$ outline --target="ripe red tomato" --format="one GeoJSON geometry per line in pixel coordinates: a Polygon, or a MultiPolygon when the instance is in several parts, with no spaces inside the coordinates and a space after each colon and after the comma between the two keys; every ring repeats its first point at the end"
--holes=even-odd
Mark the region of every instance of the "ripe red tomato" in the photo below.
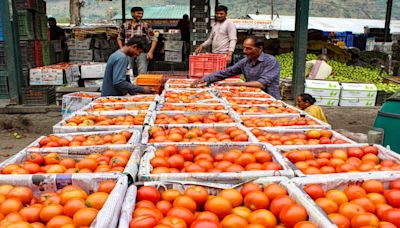
{"type": "Polygon", "coordinates": [[[137,197],[138,201],[144,200],[148,200],[154,203],[157,203],[160,199],[161,196],[160,193],[155,187],[151,186],[144,186],[140,188],[139,189],[137,192],[137,197]]]}
{"type": "Polygon", "coordinates": [[[42,165],[44,161],[43,156],[39,153],[33,152],[35,153],[31,153],[27,155],[26,160],[26,161],[38,164],[38,165],[42,165]]]}

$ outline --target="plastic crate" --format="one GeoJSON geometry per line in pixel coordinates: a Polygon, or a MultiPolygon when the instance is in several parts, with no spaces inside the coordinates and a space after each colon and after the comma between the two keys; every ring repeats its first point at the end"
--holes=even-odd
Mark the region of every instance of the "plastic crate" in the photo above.
{"type": "Polygon", "coordinates": [[[35,67],[35,56],[34,45],[34,41],[20,41],[21,62],[21,63],[23,67],[26,66],[31,68],[35,67]]]}
{"type": "Polygon", "coordinates": [[[37,40],[38,41],[34,41],[34,51],[35,65],[38,67],[43,66],[43,51],[42,42],[37,40]]]}
{"type": "Polygon", "coordinates": [[[163,75],[159,74],[141,74],[137,76],[136,80],[136,84],[139,85],[161,85],[162,83],[162,81],[163,75]]]}
{"type": "Polygon", "coordinates": [[[21,100],[22,104],[34,106],[37,105],[47,105],[54,104],[56,100],[55,86],[31,86],[33,87],[22,88],[21,91],[21,100]]]}
{"type": "Polygon", "coordinates": [[[7,98],[9,96],[8,81],[8,72],[3,70],[0,70],[0,98],[7,98]]]}
{"type": "Polygon", "coordinates": [[[51,63],[51,55],[50,42],[48,41],[42,41],[42,49],[43,61],[43,65],[50,65],[51,63]]]}
{"type": "Polygon", "coordinates": [[[17,10],[28,9],[33,10],[37,10],[37,0],[14,0],[15,4],[17,10]]]}
{"type": "Polygon", "coordinates": [[[3,28],[2,18],[0,16],[0,42],[4,41],[4,37],[3,28]]]}
{"type": "Polygon", "coordinates": [[[31,11],[27,10],[18,10],[18,23],[20,40],[34,40],[35,36],[34,31],[33,14],[31,11]]]}
{"type": "Polygon", "coordinates": [[[5,68],[6,64],[6,59],[5,55],[4,42],[0,42],[0,69],[5,68]]]}
{"type": "Polygon", "coordinates": [[[37,0],[37,11],[40,13],[46,14],[46,2],[43,0],[37,0]]]}
{"type": "Polygon", "coordinates": [[[226,69],[226,55],[222,54],[199,54],[201,55],[194,56],[190,56],[189,59],[189,76],[192,77],[198,78],[213,73],[217,71],[226,69]]]}

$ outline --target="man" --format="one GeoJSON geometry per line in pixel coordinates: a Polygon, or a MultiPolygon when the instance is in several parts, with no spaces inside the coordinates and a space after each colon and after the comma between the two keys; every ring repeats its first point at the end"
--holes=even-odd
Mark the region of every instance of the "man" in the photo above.
{"type": "Polygon", "coordinates": [[[105,71],[102,87],[102,96],[122,96],[127,94],[134,95],[138,93],[153,93],[154,89],[147,87],[133,86],[128,80],[126,76],[127,69],[129,62],[129,57],[136,57],[143,53],[145,46],[145,42],[143,38],[139,37],[133,37],[127,41],[123,47],[112,54],[108,59],[105,71]]]}
{"type": "Polygon", "coordinates": [[[195,50],[196,53],[200,53],[204,47],[212,45],[212,53],[226,54],[227,56],[226,61],[227,59],[227,64],[231,63],[234,50],[236,45],[237,38],[236,28],[232,21],[227,20],[227,16],[228,8],[220,4],[215,11],[215,19],[216,21],[213,26],[209,38],[203,43],[195,50]]]}
{"type": "Polygon", "coordinates": [[[244,86],[260,88],[278,100],[280,97],[279,89],[280,69],[280,63],[271,55],[263,53],[263,41],[258,41],[253,36],[245,39],[243,46],[243,50],[247,57],[241,60],[234,65],[224,70],[216,72],[194,82],[191,86],[195,87],[201,83],[205,83],[209,84],[240,74],[244,74],[246,82],[232,83],[225,83],[222,85],[235,86],[244,86]]]}
{"type": "Polygon", "coordinates": [[[147,53],[143,53],[134,59],[132,58],[130,62],[131,63],[131,67],[137,69],[137,73],[140,74],[147,73],[147,71],[149,60],[152,60],[157,43],[157,39],[150,25],[142,21],[143,16],[144,12],[143,8],[139,7],[133,7],[131,10],[132,20],[122,25],[120,29],[119,34],[118,44],[121,49],[126,41],[133,37],[142,37],[146,38],[146,45],[149,45],[151,42],[151,47],[147,53]]]}
{"type": "Polygon", "coordinates": [[[181,35],[181,40],[184,41],[189,42],[190,40],[190,25],[189,16],[186,14],[184,14],[182,19],[178,21],[177,27],[180,31],[181,35]]]}
{"type": "Polygon", "coordinates": [[[50,36],[50,40],[64,40],[65,38],[65,33],[63,29],[58,26],[57,25],[56,19],[52,17],[50,17],[49,19],[48,17],[49,32],[50,36]]]}
{"type": "Polygon", "coordinates": [[[328,59],[327,55],[322,54],[320,55],[319,55],[317,60],[313,60],[309,61],[306,62],[306,76],[308,76],[308,79],[326,79],[332,72],[332,67],[327,63],[328,59]]]}

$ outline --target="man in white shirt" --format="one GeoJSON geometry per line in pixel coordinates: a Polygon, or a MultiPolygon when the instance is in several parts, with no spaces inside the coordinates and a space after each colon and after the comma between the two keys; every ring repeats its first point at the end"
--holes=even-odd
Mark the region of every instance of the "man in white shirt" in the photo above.
{"type": "Polygon", "coordinates": [[[237,40],[237,32],[234,23],[227,19],[227,14],[228,8],[220,4],[215,10],[215,21],[216,21],[212,27],[211,33],[208,39],[198,47],[195,51],[196,53],[200,53],[204,47],[212,45],[212,53],[225,54],[227,55],[227,64],[231,63],[237,40]]]}

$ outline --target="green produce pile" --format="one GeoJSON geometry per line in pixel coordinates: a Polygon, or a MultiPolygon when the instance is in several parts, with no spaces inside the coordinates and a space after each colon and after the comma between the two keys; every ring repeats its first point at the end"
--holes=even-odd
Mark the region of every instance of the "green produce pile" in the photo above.
{"type": "MultiPolygon", "coordinates": [[[[383,78],[379,76],[380,70],[381,69],[360,67],[348,66],[344,63],[339,62],[337,61],[331,60],[327,63],[332,66],[333,70],[337,75],[328,77],[328,80],[334,80],[340,82],[360,82],[373,83],[377,86],[378,90],[384,91],[388,93],[392,93],[400,90],[400,85],[395,83],[384,83],[383,78]]],[[[293,52],[287,53],[276,56],[281,65],[280,78],[292,78],[293,56],[293,52]]],[[[307,54],[306,61],[317,59],[317,55],[311,54],[307,54]]],[[[382,76],[387,77],[387,74],[382,76]]]]}

